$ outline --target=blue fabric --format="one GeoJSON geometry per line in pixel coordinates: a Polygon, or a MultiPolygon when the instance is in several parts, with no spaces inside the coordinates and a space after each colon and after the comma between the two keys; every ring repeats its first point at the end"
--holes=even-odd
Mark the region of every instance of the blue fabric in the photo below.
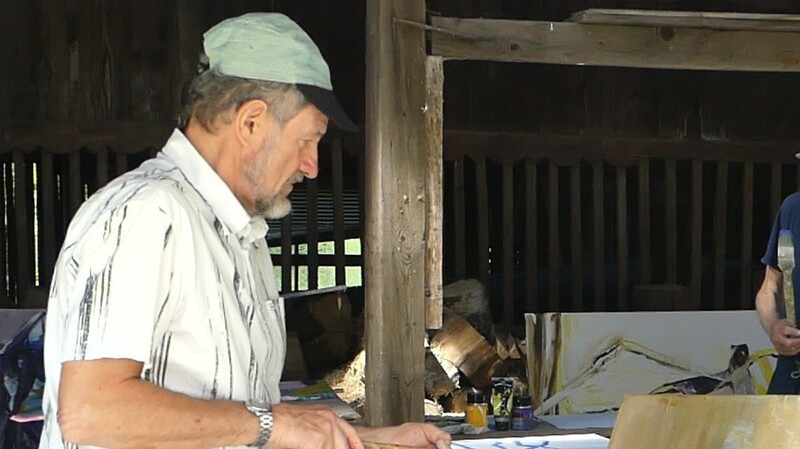
{"type": "MultiPolygon", "coordinates": [[[[795,268],[792,273],[792,279],[795,286],[800,286],[800,191],[788,196],[782,203],[775,220],[765,254],[760,261],[773,268],[778,269],[777,262],[777,249],[779,232],[783,230],[791,231],[793,244],[795,248],[795,268]]],[[[800,356],[787,357],[779,356],[775,371],[773,374],[768,393],[773,394],[800,394],[800,379],[793,378],[791,374],[800,368],[800,356]]],[[[796,310],[797,322],[800,323],[800,310],[796,310]]],[[[784,311],[780,310],[782,319],[785,315],[784,311]]],[[[800,290],[796,287],[796,295],[800,290]]]]}

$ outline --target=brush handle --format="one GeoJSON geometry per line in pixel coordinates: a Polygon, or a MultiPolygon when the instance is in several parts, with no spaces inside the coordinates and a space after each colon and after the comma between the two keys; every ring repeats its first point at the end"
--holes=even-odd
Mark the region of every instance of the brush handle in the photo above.
{"type": "Polygon", "coordinates": [[[797,327],[795,309],[795,301],[792,278],[792,270],[788,270],[783,273],[784,287],[784,295],[786,314],[786,320],[789,325],[793,327],[797,327]]]}
{"type": "Polygon", "coordinates": [[[364,445],[365,449],[421,449],[416,447],[386,443],[380,443],[374,442],[362,441],[363,445],[364,445]]]}

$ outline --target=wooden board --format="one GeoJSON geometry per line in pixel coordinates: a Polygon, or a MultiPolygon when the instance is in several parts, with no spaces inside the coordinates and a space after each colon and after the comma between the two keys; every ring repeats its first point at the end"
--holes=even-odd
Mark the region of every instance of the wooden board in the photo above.
{"type": "Polygon", "coordinates": [[[483,19],[467,19],[447,17],[431,17],[432,24],[438,29],[431,35],[432,54],[451,59],[460,59],[533,63],[696,70],[717,70],[791,72],[800,71],[800,33],[785,31],[722,30],[706,28],[674,28],[670,27],[593,24],[561,22],[483,19]]]}
{"type": "Polygon", "coordinates": [[[624,400],[612,432],[609,449],[632,448],[664,449],[721,448],[729,449],[762,448],[779,449],[797,447],[796,424],[800,418],[800,396],[687,396],[665,395],[661,396],[629,396],[624,400]]]}
{"type": "Polygon", "coordinates": [[[625,25],[667,27],[707,28],[722,30],[741,30],[798,31],[800,27],[800,15],[788,14],[762,14],[719,12],[678,11],[639,10],[627,9],[591,9],[577,12],[571,16],[570,21],[585,24],[625,25]]]}

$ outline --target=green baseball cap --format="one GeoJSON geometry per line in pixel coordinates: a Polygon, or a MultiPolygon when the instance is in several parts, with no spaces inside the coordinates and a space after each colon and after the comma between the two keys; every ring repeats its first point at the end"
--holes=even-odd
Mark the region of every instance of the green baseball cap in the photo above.
{"type": "Polygon", "coordinates": [[[306,98],[340,128],[349,131],[357,131],[357,127],[344,111],[334,95],[328,66],[316,45],[304,30],[287,16],[277,13],[251,13],[227,19],[214,26],[204,34],[204,48],[210,67],[226,75],[252,79],[295,84],[306,98]]]}

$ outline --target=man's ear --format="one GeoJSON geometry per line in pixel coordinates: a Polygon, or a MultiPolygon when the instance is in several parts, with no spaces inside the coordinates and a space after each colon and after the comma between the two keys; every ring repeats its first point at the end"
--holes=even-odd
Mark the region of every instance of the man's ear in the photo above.
{"type": "Polygon", "coordinates": [[[264,133],[266,132],[268,123],[271,119],[269,112],[268,105],[263,100],[257,99],[247,101],[241,105],[236,114],[234,120],[235,131],[237,140],[243,145],[248,147],[259,143],[263,140],[264,133]]]}

